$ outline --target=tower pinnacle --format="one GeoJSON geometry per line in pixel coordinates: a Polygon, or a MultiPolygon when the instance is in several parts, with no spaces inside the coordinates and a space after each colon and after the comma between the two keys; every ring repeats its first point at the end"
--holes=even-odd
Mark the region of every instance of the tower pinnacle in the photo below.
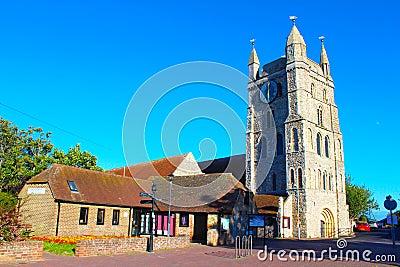
{"type": "Polygon", "coordinates": [[[259,68],[260,64],[257,53],[255,49],[255,39],[251,39],[250,41],[252,45],[252,49],[248,63],[249,73],[249,77],[252,81],[253,80],[257,79],[258,75],[259,68]]]}
{"type": "Polygon", "coordinates": [[[326,51],[324,45],[324,41],[325,37],[324,36],[320,36],[319,38],[321,42],[321,48],[320,61],[320,65],[325,76],[330,77],[330,66],[326,51]]]}

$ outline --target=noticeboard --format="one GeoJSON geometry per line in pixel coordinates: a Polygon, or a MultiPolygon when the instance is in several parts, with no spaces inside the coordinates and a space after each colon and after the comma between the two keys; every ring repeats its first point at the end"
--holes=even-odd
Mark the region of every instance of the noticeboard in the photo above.
{"type": "Polygon", "coordinates": [[[264,215],[250,215],[249,220],[249,226],[252,227],[264,227],[265,225],[264,219],[264,215]]]}

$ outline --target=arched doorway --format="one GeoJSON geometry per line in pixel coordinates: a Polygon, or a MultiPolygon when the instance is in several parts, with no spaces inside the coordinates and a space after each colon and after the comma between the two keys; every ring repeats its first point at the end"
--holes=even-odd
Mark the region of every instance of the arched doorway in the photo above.
{"type": "Polygon", "coordinates": [[[321,224],[321,237],[330,238],[335,237],[335,228],[334,217],[331,211],[328,208],[324,208],[321,214],[322,215],[321,224]]]}

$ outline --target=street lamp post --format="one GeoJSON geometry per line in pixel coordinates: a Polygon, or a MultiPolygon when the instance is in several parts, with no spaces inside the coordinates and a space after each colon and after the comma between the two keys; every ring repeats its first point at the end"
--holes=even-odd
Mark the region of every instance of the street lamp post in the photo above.
{"type": "Polygon", "coordinates": [[[173,175],[172,173],[168,175],[169,179],[169,197],[168,214],[168,237],[170,237],[170,233],[171,227],[170,223],[171,219],[171,206],[172,190],[172,185],[173,175]]]}
{"type": "Polygon", "coordinates": [[[154,207],[155,193],[157,189],[157,188],[153,181],[152,186],[152,202],[151,200],[152,206],[151,211],[150,228],[150,233],[149,248],[149,252],[153,252],[153,249],[154,233],[153,227],[154,223],[153,224],[154,216],[154,207]]]}

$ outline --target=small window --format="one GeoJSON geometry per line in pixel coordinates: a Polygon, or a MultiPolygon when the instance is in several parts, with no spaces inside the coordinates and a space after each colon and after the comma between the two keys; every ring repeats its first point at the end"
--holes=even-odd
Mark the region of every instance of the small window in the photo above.
{"type": "Polygon", "coordinates": [[[275,191],[277,190],[277,186],[276,175],[274,172],[272,175],[272,190],[275,191]]]}
{"type": "Polygon", "coordinates": [[[189,214],[185,213],[181,214],[180,215],[179,226],[182,227],[189,227],[189,214]]]}
{"type": "Polygon", "coordinates": [[[283,135],[282,134],[278,133],[277,136],[277,155],[282,155],[284,152],[283,135]]]}
{"type": "Polygon", "coordinates": [[[120,210],[113,210],[112,225],[119,225],[119,222],[120,210]]]}
{"type": "Polygon", "coordinates": [[[97,225],[104,225],[104,219],[105,213],[105,209],[98,209],[97,218],[97,225]]]}
{"type": "Polygon", "coordinates": [[[291,185],[293,189],[295,186],[295,173],[293,169],[291,169],[291,185]]]}
{"type": "Polygon", "coordinates": [[[325,138],[325,155],[328,159],[330,157],[329,148],[329,143],[330,145],[329,138],[327,135],[325,138]]]}
{"type": "Polygon", "coordinates": [[[277,97],[281,97],[282,95],[282,84],[281,83],[277,83],[277,97]]]}
{"type": "Polygon", "coordinates": [[[317,110],[317,123],[319,126],[323,126],[323,114],[322,107],[319,107],[317,110]]]}
{"type": "Polygon", "coordinates": [[[71,191],[76,192],[78,192],[78,189],[76,185],[73,181],[67,181],[68,184],[71,191]]]}
{"type": "Polygon", "coordinates": [[[83,206],[80,210],[79,224],[84,225],[86,225],[88,220],[88,208],[84,208],[83,206]]]}
{"type": "Polygon", "coordinates": [[[298,132],[297,128],[293,128],[292,133],[293,147],[292,147],[295,152],[298,152],[299,150],[299,143],[298,132]]]}
{"type": "Polygon", "coordinates": [[[303,183],[302,170],[300,167],[298,170],[298,186],[299,188],[303,188],[303,183]]]}
{"type": "Polygon", "coordinates": [[[320,133],[318,133],[317,136],[317,141],[316,139],[317,147],[317,153],[320,157],[321,155],[321,146],[322,138],[320,133]]]}

